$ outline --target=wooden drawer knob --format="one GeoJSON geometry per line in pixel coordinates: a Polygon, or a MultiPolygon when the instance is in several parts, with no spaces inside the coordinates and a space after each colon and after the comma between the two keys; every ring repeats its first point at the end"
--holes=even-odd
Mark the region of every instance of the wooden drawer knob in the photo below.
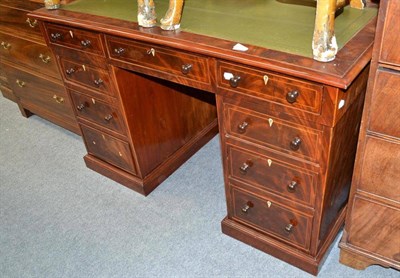
{"type": "Polygon", "coordinates": [[[67,75],[71,75],[71,74],[75,73],[75,69],[73,68],[69,68],[71,69],[67,69],[66,72],[67,75]]]}
{"type": "Polygon", "coordinates": [[[78,105],[76,106],[78,107],[76,107],[78,111],[80,111],[84,110],[86,106],[84,105],[86,104],[82,103],[78,105]]]}
{"type": "Polygon", "coordinates": [[[117,48],[114,49],[114,53],[118,55],[122,55],[125,51],[125,49],[121,47],[117,48]]]}
{"type": "Polygon", "coordinates": [[[82,46],[86,48],[90,46],[91,45],[91,41],[87,39],[86,40],[82,40],[81,43],[82,46]]]}
{"type": "Polygon", "coordinates": [[[229,79],[229,83],[232,88],[234,88],[238,87],[239,83],[239,82],[241,78],[240,76],[233,76],[233,77],[229,79]]]}
{"type": "Polygon", "coordinates": [[[238,128],[238,132],[242,134],[246,132],[246,130],[249,125],[249,123],[245,121],[243,122],[240,124],[239,124],[237,128],[238,128]]]}
{"type": "Polygon", "coordinates": [[[254,204],[250,201],[248,201],[245,205],[245,206],[241,208],[241,210],[243,213],[247,213],[250,208],[254,207],[254,204]]]}
{"type": "Polygon", "coordinates": [[[101,78],[97,78],[99,79],[96,79],[93,81],[96,86],[98,87],[104,83],[104,82],[101,78]]]}
{"type": "Polygon", "coordinates": [[[287,190],[291,193],[294,193],[295,192],[298,185],[299,184],[295,181],[291,181],[287,186],[287,190]]]}
{"type": "Polygon", "coordinates": [[[297,90],[293,90],[293,91],[288,92],[286,96],[286,100],[290,103],[292,104],[292,103],[296,102],[296,101],[300,94],[297,90]]]}
{"type": "Polygon", "coordinates": [[[187,75],[189,73],[193,66],[190,64],[185,64],[184,66],[183,64],[181,70],[184,75],[187,75]]]}
{"type": "Polygon", "coordinates": [[[299,150],[301,143],[302,142],[300,138],[299,137],[295,137],[290,143],[290,148],[295,151],[299,150]]]}
{"type": "Polygon", "coordinates": [[[104,120],[105,118],[105,121],[109,122],[113,117],[110,113],[109,115],[105,116],[104,120]]]}
{"type": "Polygon", "coordinates": [[[51,32],[50,37],[53,41],[56,41],[62,38],[62,35],[59,33],[52,33],[51,32]]]}
{"type": "Polygon", "coordinates": [[[242,175],[246,175],[249,169],[249,168],[253,166],[253,162],[251,160],[247,160],[247,161],[243,163],[241,167],[239,168],[240,172],[242,175]]]}

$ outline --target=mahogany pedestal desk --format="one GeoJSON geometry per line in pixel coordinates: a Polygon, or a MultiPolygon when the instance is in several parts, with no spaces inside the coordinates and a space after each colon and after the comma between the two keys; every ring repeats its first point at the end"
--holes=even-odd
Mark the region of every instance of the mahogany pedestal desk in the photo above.
{"type": "MultiPolygon", "coordinates": [[[[217,118],[220,132],[228,216],[222,221],[222,231],[227,234],[313,274],[317,274],[323,258],[343,223],[351,179],[362,108],[374,38],[375,20],[370,18],[344,44],[333,63],[320,63],[308,57],[249,43],[244,36],[230,39],[187,31],[169,32],[158,28],[141,28],[134,22],[115,18],[125,12],[127,7],[108,7],[115,17],[103,17],[98,0],[93,15],[68,8],[54,11],[36,10],[32,16],[44,22],[47,43],[54,51],[88,151],[85,160],[88,167],[143,194],[148,194],[167,176],[217,132],[217,118]],[[247,47],[246,52],[232,49],[238,41],[247,47]]],[[[200,27],[196,23],[199,18],[213,18],[208,14],[195,14],[206,9],[190,9],[197,1],[189,2],[185,7],[184,21],[193,18],[194,25],[183,22],[181,26],[200,27]]],[[[229,20],[229,13],[222,18],[216,14],[219,20],[229,20]]],[[[217,7],[231,1],[218,1],[217,7]]],[[[267,20],[268,16],[260,15],[258,20],[267,20]]],[[[313,24],[309,25],[312,37],[313,24]]],[[[134,9],[130,14],[135,17],[134,9]]],[[[218,21],[213,25],[218,28],[218,21]]]]}

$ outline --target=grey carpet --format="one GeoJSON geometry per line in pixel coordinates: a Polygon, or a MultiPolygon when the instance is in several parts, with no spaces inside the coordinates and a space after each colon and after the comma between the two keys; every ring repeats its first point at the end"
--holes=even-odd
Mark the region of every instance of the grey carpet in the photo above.
{"type": "MultiPolygon", "coordinates": [[[[15,104],[1,97],[0,98],[0,277],[313,277],[294,267],[246,245],[221,233],[220,223],[226,212],[218,135],[147,197],[144,197],[86,168],[82,158],[86,152],[81,138],[36,116],[26,119],[21,116],[15,104]]],[[[364,271],[354,270],[339,263],[338,237],[320,272],[320,277],[400,277],[396,270],[373,266],[364,271]]]]}

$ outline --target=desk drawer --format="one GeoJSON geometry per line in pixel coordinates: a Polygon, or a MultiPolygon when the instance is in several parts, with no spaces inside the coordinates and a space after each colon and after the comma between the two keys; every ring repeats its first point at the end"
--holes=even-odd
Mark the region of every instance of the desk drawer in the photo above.
{"type": "Polygon", "coordinates": [[[312,216],[307,216],[291,210],[272,200],[254,195],[249,192],[240,190],[238,188],[231,186],[233,214],[234,218],[262,231],[298,246],[306,250],[309,250],[312,220],[312,216]]]}
{"type": "Polygon", "coordinates": [[[71,96],[73,101],[77,116],[90,120],[102,126],[120,133],[123,134],[125,133],[123,119],[117,108],[111,106],[106,103],[95,98],[91,97],[72,91],[70,91],[71,96]]]}
{"type": "Polygon", "coordinates": [[[235,106],[225,105],[224,107],[225,119],[227,119],[226,128],[228,133],[234,136],[262,145],[287,152],[292,155],[310,160],[315,162],[318,161],[318,149],[319,135],[318,131],[288,122],[280,120],[279,118],[273,117],[240,108],[235,106]]]}
{"type": "Polygon", "coordinates": [[[311,173],[293,165],[283,162],[274,157],[269,157],[240,149],[227,144],[227,148],[229,163],[229,175],[235,179],[240,180],[292,200],[296,202],[300,202],[311,207],[313,206],[315,197],[315,174],[311,173]]]}
{"type": "Polygon", "coordinates": [[[79,84],[83,86],[97,91],[109,95],[114,95],[112,81],[110,78],[109,71],[102,69],[86,64],[80,64],[60,58],[61,69],[66,80],[70,82],[79,84]]]}
{"type": "Polygon", "coordinates": [[[74,28],[51,24],[46,24],[46,33],[50,44],[59,46],[63,46],[79,50],[93,54],[104,56],[104,52],[100,34],[93,32],[74,28]]]}
{"type": "Polygon", "coordinates": [[[0,21],[1,31],[8,34],[13,34],[19,37],[27,38],[41,43],[45,43],[44,39],[41,33],[40,27],[40,23],[38,21],[27,16],[27,11],[16,9],[10,8],[6,6],[0,6],[0,21]]]}
{"type": "Polygon", "coordinates": [[[112,136],[81,124],[81,127],[88,153],[97,157],[105,161],[106,162],[124,170],[133,174],[136,174],[132,155],[129,144],[112,136]]]}
{"type": "Polygon", "coordinates": [[[141,66],[155,71],[162,74],[166,74],[209,84],[210,80],[208,64],[207,58],[200,56],[155,45],[143,43],[112,37],[106,37],[110,57],[115,60],[141,66]]]}
{"type": "Polygon", "coordinates": [[[61,80],[61,77],[54,57],[50,49],[46,46],[22,39],[0,33],[0,42],[5,44],[0,49],[0,58],[3,58],[7,60],[27,66],[47,76],[51,76],[61,80]]]}
{"type": "Polygon", "coordinates": [[[44,111],[53,112],[51,113],[57,114],[63,117],[67,117],[71,119],[75,119],[71,104],[63,86],[60,84],[52,82],[53,81],[43,79],[37,76],[19,69],[9,66],[5,66],[5,69],[9,78],[9,83],[13,90],[14,94],[24,102],[27,103],[32,104],[44,111]]]}
{"type": "Polygon", "coordinates": [[[274,73],[236,65],[218,61],[218,68],[217,85],[220,89],[233,90],[236,92],[277,103],[291,109],[299,109],[316,114],[321,114],[323,86],[309,82],[302,81],[297,79],[282,76],[274,73]]]}

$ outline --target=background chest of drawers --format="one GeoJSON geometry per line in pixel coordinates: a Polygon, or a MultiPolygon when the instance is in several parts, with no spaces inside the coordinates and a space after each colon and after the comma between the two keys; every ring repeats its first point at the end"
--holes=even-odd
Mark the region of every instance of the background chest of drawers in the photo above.
{"type": "Polygon", "coordinates": [[[41,22],[26,15],[30,12],[43,6],[43,4],[28,1],[16,0],[18,1],[0,0],[0,40],[1,44],[0,53],[0,83],[0,88],[4,96],[14,101],[18,104],[22,114],[27,117],[33,113],[53,122],[76,133],[80,132],[74,116],[70,101],[65,91],[54,56],[51,51],[47,46],[41,31],[41,22]]]}
{"type": "Polygon", "coordinates": [[[368,67],[363,70],[351,86],[345,91],[318,83],[303,80],[265,70],[219,61],[217,65],[217,102],[219,114],[228,214],[221,224],[223,232],[293,264],[313,274],[317,274],[323,256],[343,223],[351,178],[362,107],[367,80],[368,67]]]}
{"type": "Polygon", "coordinates": [[[175,51],[158,45],[142,43],[67,25],[49,23],[45,23],[45,30],[48,40],[56,55],[63,77],[64,83],[71,98],[88,153],[84,158],[88,167],[146,196],[160,183],[196,151],[217,133],[217,125],[214,95],[195,89],[210,88],[210,78],[208,74],[208,58],[184,52],[175,51]],[[191,88],[168,81],[192,82],[191,88]],[[141,73],[149,73],[151,77],[141,73]]]}
{"type": "Polygon", "coordinates": [[[379,264],[386,267],[392,267],[400,270],[400,139],[400,54],[398,46],[400,42],[400,1],[390,0],[381,3],[369,83],[357,153],[357,157],[344,233],[340,244],[341,250],[340,262],[357,269],[363,269],[372,264],[379,264]]]}

